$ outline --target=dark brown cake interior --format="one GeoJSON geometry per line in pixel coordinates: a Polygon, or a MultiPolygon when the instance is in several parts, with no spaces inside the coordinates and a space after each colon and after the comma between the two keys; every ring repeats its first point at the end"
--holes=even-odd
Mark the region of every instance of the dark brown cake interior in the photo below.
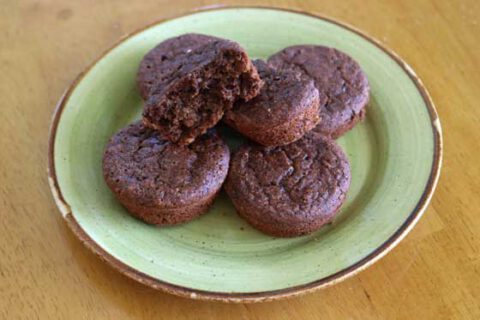
{"type": "Polygon", "coordinates": [[[244,50],[236,43],[224,40],[220,40],[208,44],[172,62],[159,80],[144,108],[144,123],[148,126],[158,130],[162,137],[170,141],[180,144],[186,144],[190,143],[209,128],[214,126],[222,117],[225,111],[231,108],[235,100],[240,99],[248,100],[256,96],[261,86],[261,81],[256,71],[244,50]]]}

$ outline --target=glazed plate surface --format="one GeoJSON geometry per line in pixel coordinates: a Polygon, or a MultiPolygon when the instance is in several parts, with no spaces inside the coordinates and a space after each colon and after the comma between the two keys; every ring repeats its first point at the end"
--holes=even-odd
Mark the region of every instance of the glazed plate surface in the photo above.
{"type": "MultiPolygon", "coordinates": [[[[400,241],[420,218],[430,199],[438,177],[441,159],[441,140],[440,123],[427,93],[411,69],[397,57],[366,36],[335,21],[306,14],[267,8],[224,8],[197,12],[155,24],[127,38],[100,58],[71,86],[59,104],[52,123],[49,174],[53,192],[60,210],[75,233],[86,245],[121,272],[147,285],[183,296],[226,301],[260,301],[301,293],[335,283],[363,269],[385,254],[400,241]],[[187,224],[165,228],[150,226],[132,218],[116,200],[103,181],[101,163],[103,150],[110,136],[123,127],[140,117],[142,103],[135,86],[135,77],[139,62],[145,53],[160,41],[188,32],[204,33],[235,40],[244,47],[252,58],[266,58],[284,47],[300,44],[318,44],[338,48],[355,58],[367,74],[371,87],[371,97],[365,121],[338,140],[351,162],[352,182],[346,203],[333,223],[310,235],[291,239],[278,239],[267,236],[253,229],[238,216],[225,194],[221,195],[207,214],[187,224]]],[[[234,146],[240,141],[227,131],[225,138],[234,146]]]]}

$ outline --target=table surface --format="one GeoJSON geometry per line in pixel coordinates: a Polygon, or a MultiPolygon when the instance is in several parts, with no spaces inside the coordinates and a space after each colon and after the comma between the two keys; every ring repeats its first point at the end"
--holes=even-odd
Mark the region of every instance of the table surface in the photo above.
{"type": "MultiPolygon", "coordinates": [[[[445,148],[442,175],[431,204],[421,221],[399,246],[369,269],[335,286],[296,298],[260,304],[236,305],[188,300],[152,290],[123,276],[99,260],[76,239],[64,223],[52,199],[46,178],[48,129],[55,103],[72,80],[102,52],[124,35],[162,17],[177,15],[200,6],[211,5],[213,1],[153,0],[143,1],[61,1],[57,0],[29,1],[4,0],[0,6],[0,303],[0,318],[83,319],[199,319],[274,319],[368,319],[480,319],[480,135],[477,128],[480,118],[480,2],[476,0],[464,1],[441,0],[373,1],[358,0],[350,1],[264,1],[260,4],[317,12],[349,23],[378,39],[405,59],[423,80],[437,107],[443,127],[445,148]]],[[[226,1],[225,4],[255,4],[251,1],[226,1]]]]}

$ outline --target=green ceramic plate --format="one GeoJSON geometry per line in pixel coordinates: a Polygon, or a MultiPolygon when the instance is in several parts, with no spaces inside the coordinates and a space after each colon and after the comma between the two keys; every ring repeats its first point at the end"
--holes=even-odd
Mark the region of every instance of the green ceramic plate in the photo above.
{"type": "Polygon", "coordinates": [[[267,8],[225,8],[204,11],[157,23],[127,38],[105,54],[80,76],[63,97],[55,113],[51,129],[49,174],[53,192],[61,212],[77,236],[89,247],[121,272],[147,285],[184,296],[227,301],[259,301],[301,293],[334,283],[365,268],[385,254],[403,238],[418,220],[429,202],[438,178],[441,158],[441,138],[439,121],[428,95],[413,71],[394,54],[360,32],[332,20],[301,13],[267,8]],[[209,213],[187,224],[165,228],[152,227],[132,218],[116,200],[103,181],[101,166],[103,149],[109,137],[116,131],[140,117],[142,104],[135,87],[136,70],[143,55],[160,41],[187,32],[205,33],[238,41],[254,58],[264,58],[285,47],[298,44],[319,44],[335,47],[349,54],[357,60],[365,71],[371,84],[371,99],[365,121],[338,140],[350,159],[352,171],[352,184],[345,204],[335,221],[314,234],[292,239],[276,239],[257,232],[238,217],[228,198],[224,194],[218,198],[209,213]]]}

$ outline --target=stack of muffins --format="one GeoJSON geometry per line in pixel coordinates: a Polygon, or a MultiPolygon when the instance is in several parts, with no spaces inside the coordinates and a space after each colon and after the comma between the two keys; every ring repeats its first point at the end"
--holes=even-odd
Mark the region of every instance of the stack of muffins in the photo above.
{"type": "Polygon", "coordinates": [[[251,61],[244,49],[232,41],[199,34],[186,34],[162,42],[148,53],[141,62],[137,78],[138,89],[145,102],[142,121],[132,124],[121,130],[110,139],[103,156],[103,169],[105,180],[117,198],[132,215],[150,224],[171,225],[186,222],[206,212],[223,186],[239,214],[256,229],[273,236],[290,237],[311,233],[332,220],[344,201],[350,184],[350,167],[347,158],[335,140],[364,118],[369,95],[369,86],[366,76],[354,60],[338,50],[321,46],[306,45],[289,47],[273,55],[266,61],[259,60],[251,61]],[[230,151],[214,127],[222,121],[249,139],[230,159],[230,151]]]}

